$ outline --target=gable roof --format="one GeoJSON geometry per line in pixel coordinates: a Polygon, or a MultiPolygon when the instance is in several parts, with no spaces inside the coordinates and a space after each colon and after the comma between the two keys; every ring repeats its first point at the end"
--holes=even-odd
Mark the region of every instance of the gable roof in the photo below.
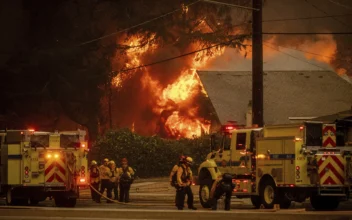
{"type": "MultiPolygon", "coordinates": [[[[317,117],[332,114],[350,109],[352,104],[352,84],[339,77],[336,73],[328,71],[264,71],[264,124],[281,124],[290,123],[288,117],[317,117]]],[[[230,120],[234,120],[241,124],[245,124],[245,117],[249,102],[252,96],[252,75],[250,71],[197,71],[201,81],[213,105],[221,123],[223,124],[230,120]]]]}
{"type": "Polygon", "coordinates": [[[315,118],[314,120],[316,121],[320,121],[328,123],[332,123],[336,121],[339,121],[348,120],[352,121],[352,110],[346,110],[348,111],[344,111],[333,114],[323,116],[315,118]]]}

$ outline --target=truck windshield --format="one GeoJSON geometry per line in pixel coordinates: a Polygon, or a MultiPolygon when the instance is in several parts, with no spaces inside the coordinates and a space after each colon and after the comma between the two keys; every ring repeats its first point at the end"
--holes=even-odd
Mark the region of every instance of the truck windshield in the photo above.
{"type": "Polygon", "coordinates": [[[67,135],[61,134],[60,137],[60,147],[63,148],[75,148],[80,146],[79,135],[67,135]]]}
{"type": "Polygon", "coordinates": [[[31,147],[37,148],[38,147],[49,147],[49,135],[31,135],[30,137],[30,141],[31,147]]]}

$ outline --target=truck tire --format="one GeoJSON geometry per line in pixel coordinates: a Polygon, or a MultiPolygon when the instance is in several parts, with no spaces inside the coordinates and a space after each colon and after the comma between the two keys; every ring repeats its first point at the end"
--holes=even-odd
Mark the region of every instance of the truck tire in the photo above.
{"type": "Polygon", "coordinates": [[[250,199],[251,197],[251,202],[253,206],[257,209],[260,208],[261,202],[261,197],[259,196],[251,196],[250,199]]]}
{"type": "Polygon", "coordinates": [[[260,199],[262,203],[266,209],[272,209],[274,206],[274,204],[279,204],[278,201],[278,197],[277,190],[275,184],[273,180],[268,178],[269,179],[264,179],[262,184],[260,186],[260,199]]]}
{"type": "Polygon", "coordinates": [[[55,206],[58,207],[64,207],[65,203],[65,198],[61,197],[54,197],[55,206]]]}
{"type": "Polygon", "coordinates": [[[206,178],[208,179],[203,180],[201,184],[200,183],[199,194],[199,199],[201,204],[203,208],[210,208],[212,204],[211,203],[210,197],[210,193],[213,182],[214,181],[210,178],[206,178]]]}
{"type": "Polygon", "coordinates": [[[340,201],[339,202],[338,198],[332,197],[326,197],[322,196],[312,195],[310,198],[310,202],[312,207],[316,210],[334,210],[337,208],[338,208],[340,201]]]}
{"type": "Polygon", "coordinates": [[[76,206],[77,198],[68,198],[66,202],[66,207],[75,207],[76,206]]]}

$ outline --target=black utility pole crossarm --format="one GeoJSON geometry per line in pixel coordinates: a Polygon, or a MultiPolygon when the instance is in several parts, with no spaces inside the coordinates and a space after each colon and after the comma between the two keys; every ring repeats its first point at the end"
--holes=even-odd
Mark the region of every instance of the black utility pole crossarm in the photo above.
{"type": "Polygon", "coordinates": [[[263,116],[263,53],[262,30],[262,0],[252,0],[253,7],[260,10],[253,10],[252,14],[253,18],[252,29],[253,27],[252,34],[252,57],[253,55],[252,62],[252,98],[252,124],[259,125],[257,126],[262,127],[264,123],[263,116]]]}

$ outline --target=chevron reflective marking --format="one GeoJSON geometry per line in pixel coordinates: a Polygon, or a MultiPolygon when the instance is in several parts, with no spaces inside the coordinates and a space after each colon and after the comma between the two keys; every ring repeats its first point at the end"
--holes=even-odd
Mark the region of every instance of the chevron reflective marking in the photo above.
{"type": "Polygon", "coordinates": [[[65,159],[57,158],[53,159],[50,159],[46,161],[45,168],[46,166],[45,173],[45,182],[49,182],[51,183],[55,182],[64,183],[66,180],[66,171],[65,167],[66,167],[65,163],[65,159]]]}
{"type": "Polygon", "coordinates": [[[322,142],[323,142],[322,145],[324,147],[336,147],[336,125],[334,124],[325,124],[323,125],[322,134],[323,139],[322,142]]]}
{"type": "Polygon", "coordinates": [[[344,159],[342,156],[338,155],[319,155],[318,158],[318,171],[320,179],[320,184],[322,185],[337,184],[339,185],[344,184],[345,179],[344,176],[345,171],[344,164],[344,159]]]}

